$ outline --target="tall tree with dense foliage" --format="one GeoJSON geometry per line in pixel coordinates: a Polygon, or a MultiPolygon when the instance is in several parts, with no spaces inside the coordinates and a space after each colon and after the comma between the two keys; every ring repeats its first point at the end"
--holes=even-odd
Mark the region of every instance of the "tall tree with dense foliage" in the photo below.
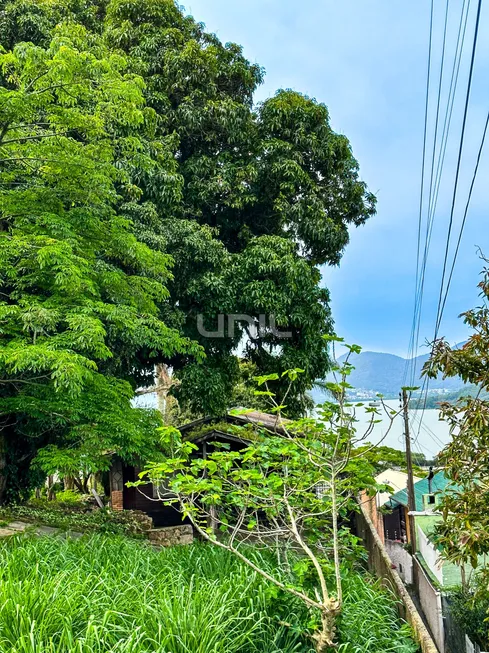
{"type": "Polygon", "coordinates": [[[445,473],[453,482],[453,488],[442,496],[443,524],[438,527],[438,539],[442,548],[442,556],[460,565],[469,564],[477,566],[478,556],[489,552],[489,401],[486,397],[489,387],[489,268],[485,266],[479,286],[481,291],[482,305],[463,314],[464,321],[473,332],[467,342],[460,348],[452,349],[443,337],[434,343],[432,356],[424,368],[425,375],[434,378],[440,372],[447,377],[460,376],[464,382],[472,384],[478,388],[479,394],[459,399],[455,404],[441,403],[441,416],[449,425],[452,439],[442,452],[440,457],[445,473]]]}
{"type": "Polygon", "coordinates": [[[199,354],[198,348],[164,323],[160,307],[168,298],[169,257],[141,242],[135,234],[130,221],[116,210],[121,198],[137,197],[141,193],[126,163],[135,159],[149,169],[156,166],[159,158],[145,147],[146,132],[154,130],[155,112],[145,105],[143,80],[128,70],[126,58],[106,49],[101,39],[78,24],[60,24],[46,45],[18,42],[11,50],[0,52],[0,501],[15,495],[25,482],[24,474],[40,447],[46,446],[41,460],[46,469],[101,469],[108,464],[103,451],[112,448],[127,457],[153,450],[156,415],[130,407],[134,389],[158,357],[179,354],[199,354]]]}
{"type": "MultiPolygon", "coordinates": [[[[112,0],[105,2],[1,0],[2,18],[0,40],[8,49],[21,40],[46,45],[54,26],[64,19],[76,20],[101,37],[108,48],[127,57],[130,72],[144,79],[143,95],[154,114],[154,132],[146,139],[150,151],[160,152],[165,164],[148,167],[138,155],[120,163],[141,191],[121,203],[121,213],[130,219],[140,239],[154,250],[171,254],[174,260],[173,278],[167,282],[170,296],[163,309],[168,324],[178,329],[181,335],[200,342],[206,353],[205,364],[181,352],[161,359],[180,377],[179,399],[196,411],[217,414],[227,407],[240,371],[235,352],[240,343],[243,357],[263,372],[277,372],[296,367],[306,370],[288,398],[290,413],[299,414],[308,406],[307,393],[316,378],[323,378],[331,365],[323,335],[332,331],[328,291],[321,287],[320,265],[338,265],[349,237],[348,228],[363,224],[375,211],[375,199],[358,176],[358,166],[346,138],[332,131],[326,106],[296,92],[284,90],[255,107],[252,95],[263,78],[262,68],[245,60],[239,45],[225,45],[177,7],[173,0],[112,0]],[[282,338],[268,326],[257,333],[244,320],[237,323],[233,337],[204,338],[197,327],[199,314],[207,330],[215,330],[219,314],[245,314],[258,324],[260,314],[273,315],[279,329],[291,332],[291,338],[282,338]]],[[[117,135],[125,134],[125,128],[114,128],[117,135]]],[[[285,391],[285,382],[277,390],[279,395],[285,391]]]]}

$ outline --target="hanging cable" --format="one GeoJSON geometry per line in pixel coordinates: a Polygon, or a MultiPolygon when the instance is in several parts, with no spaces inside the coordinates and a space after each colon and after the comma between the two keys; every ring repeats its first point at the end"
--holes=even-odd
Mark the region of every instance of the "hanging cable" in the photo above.
{"type": "MultiPolygon", "coordinates": [[[[447,268],[453,222],[457,196],[458,186],[465,133],[472,83],[479,29],[482,0],[478,1],[470,65],[466,93],[462,126],[459,145],[456,171],[447,237],[442,276],[440,286],[440,295],[439,295],[433,342],[437,339],[446,300],[449,288],[446,289],[445,296],[443,294],[445,287],[445,277],[447,268]]],[[[422,412],[420,421],[422,421],[426,407],[429,385],[429,378],[425,377],[421,394],[417,406],[418,409],[423,400],[422,412]]],[[[460,233],[458,238],[462,239],[460,233]]]]}
{"type": "MultiPolygon", "coordinates": [[[[420,304],[422,304],[427,262],[430,247],[435,215],[445,158],[453,111],[454,103],[458,81],[468,19],[470,7],[470,0],[468,2],[464,21],[464,16],[465,0],[464,0],[460,20],[456,47],[448,97],[447,108],[445,114],[444,124],[435,178],[435,185],[434,194],[429,211],[421,276],[420,289],[420,304]]],[[[419,334],[421,315],[421,306],[420,306],[418,318],[417,334],[416,339],[416,351],[419,343],[419,334]]]]}
{"type": "Polygon", "coordinates": [[[462,156],[467,118],[472,84],[473,74],[479,29],[482,0],[478,0],[478,4],[473,43],[468,82],[464,110],[462,128],[459,147],[455,180],[454,187],[447,238],[442,275],[435,328],[434,340],[438,339],[437,338],[442,316],[442,305],[443,291],[449,251],[451,234],[453,225],[453,220],[455,209],[462,156]]]}
{"type": "MultiPolygon", "coordinates": [[[[415,289],[415,300],[410,340],[408,348],[408,352],[412,352],[412,347],[414,343],[414,338],[416,319],[417,289],[418,284],[421,243],[421,235],[423,208],[424,188],[426,157],[427,134],[428,128],[429,97],[431,74],[431,61],[432,55],[433,33],[434,0],[431,0],[429,36],[428,59],[426,82],[425,101],[424,129],[422,154],[421,177],[418,223],[417,238],[417,251],[416,266],[415,289]]],[[[410,357],[408,353],[403,376],[403,381],[402,385],[405,385],[410,357]]]]}
{"type": "Polygon", "coordinates": [[[461,225],[454,255],[445,293],[441,309],[440,321],[444,310],[449,290],[451,283],[464,229],[475,183],[484,146],[489,123],[489,112],[486,119],[486,120],[483,134],[473,175],[461,225]]]}
{"type": "MultiPolygon", "coordinates": [[[[411,368],[411,378],[410,385],[414,386],[416,378],[416,358],[419,346],[419,340],[426,268],[429,249],[434,218],[430,211],[433,203],[434,180],[436,180],[435,171],[435,160],[437,148],[440,110],[446,49],[447,31],[449,12],[449,0],[446,1],[443,34],[442,51],[439,76],[435,124],[431,162],[430,183],[428,199],[428,207],[426,225],[425,245],[421,269],[418,296],[417,315],[415,333],[413,343],[413,362],[411,368]]],[[[457,46],[455,50],[454,63],[452,74],[451,87],[453,84],[453,72],[455,66],[460,38],[460,33],[463,20],[463,12],[465,4],[465,0],[462,8],[457,41],[457,46]]],[[[450,103],[450,88],[445,116],[445,121],[444,128],[446,125],[446,118],[450,103]]]]}
{"type": "Polygon", "coordinates": [[[430,192],[428,204],[428,214],[423,258],[420,276],[417,282],[417,288],[414,319],[414,331],[412,337],[410,354],[412,359],[411,364],[411,386],[415,385],[416,378],[416,356],[419,344],[419,337],[427,260],[430,246],[435,214],[446,151],[459,75],[460,67],[464,45],[471,0],[464,0],[459,21],[457,37],[447,102],[435,176],[433,186],[434,154],[435,156],[438,126],[439,106],[441,95],[444,62],[445,56],[446,34],[449,4],[446,5],[442,55],[438,92],[437,116],[433,149],[432,164],[430,180],[430,192]]]}

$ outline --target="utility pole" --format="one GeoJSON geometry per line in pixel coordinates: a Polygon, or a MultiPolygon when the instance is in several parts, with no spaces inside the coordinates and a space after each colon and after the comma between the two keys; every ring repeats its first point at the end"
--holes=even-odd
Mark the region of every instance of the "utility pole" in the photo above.
{"type": "MultiPolygon", "coordinates": [[[[407,482],[408,504],[409,512],[415,512],[416,508],[413,473],[412,465],[411,442],[409,425],[408,408],[409,403],[407,390],[402,387],[402,401],[404,418],[405,438],[407,470],[408,477],[407,482]]],[[[415,523],[414,516],[409,515],[409,527],[412,551],[415,554],[416,539],[415,536],[415,523]]]]}

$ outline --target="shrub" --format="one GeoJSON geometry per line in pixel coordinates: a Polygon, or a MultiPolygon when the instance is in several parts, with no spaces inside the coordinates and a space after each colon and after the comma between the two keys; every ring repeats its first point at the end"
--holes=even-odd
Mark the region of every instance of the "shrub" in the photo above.
{"type": "Polygon", "coordinates": [[[485,650],[489,650],[489,595],[487,577],[484,575],[477,576],[470,590],[465,590],[461,588],[453,591],[450,596],[450,611],[452,616],[462,631],[468,635],[471,640],[475,642],[485,650]]]}
{"type": "Polygon", "coordinates": [[[63,490],[56,493],[56,497],[55,502],[63,506],[76,506],[83,507],[86,503],[86,496],[79,493],[74,490],[63,490]]]}
{"type": "Polygon", "coordinates": [[[108,508],[92,510],[78,506],[40,500],[36,500],[24,505],[16,505],[0,510],[0,519],[18,519],[41,525],[45,525],[57,528],[85,533],[94,533],[94,532],[135,537],[142,537],[144,532],[147,528],[147,516],[136,511],[114,511],[108,508]]]}

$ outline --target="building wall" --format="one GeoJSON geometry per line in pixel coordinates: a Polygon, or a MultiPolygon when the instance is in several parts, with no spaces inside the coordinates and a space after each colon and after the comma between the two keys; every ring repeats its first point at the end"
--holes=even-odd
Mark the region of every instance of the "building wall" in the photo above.
{"type": "Polygon", "coordinates": [[[362,491],[360,499],[361,503],[364,509],[367,513],[375,528],[382,542],[385,542],[384,525],[383,514],[379,510],[377,506],[377,495],[373,496],[369,496],[365,491],[362,491]]]}
{"type": "Polygon", "coordinates": [[[123,477],[123,468],[122,461],[118,458],[114,458],[109,474],[109,477],[111,505],[112,509],[118,511],[123,510],[124,506],[123,492],[124,488],[123,477]]]}
{"type": "Polygon", "coordinates": [[[414,557],[414,575],[415,583],[421,606],[431,633],[438,649],[441,653],[445,653],[445,638],[441,594],[433,585],[418,559],[414,557]]]}
{"type": "Polygon", "coordinates": [[[398,608],[401,617],[407,621],[412,627],[414,636],[420,646],[422,653],[438,653],[437,648],[400,577],[396,570],[392,568],[392,563],[374,526],[364,506],[361,503],[361,511],[356,517],[357,534],[362,540],[369,554],[369,567],[382,582],[386,586],[390,588],[399,600],[398,608]]]}
{"type": "Polygon", "coordinates": [[[181,512],[172,506],[167,506],[164,502],[153,497],[153,486],[150,482],[138,487],[127,487],[125,483],[137,481],[140,470],[139,467],[127,466],[123,468],[124,480],[124,498],[123,505],[124,509],[143,511],[152,518],[155,527],[163,527],[178,526],[188,522],[188,520],[183,521],[181,512]]]}
{"type": "Polygon", "coordinates": [[[432,543],[428,539],[428,538],[418,524],[417,527],[417,550],[422,556],[427,567],[442,586],[444,581],[443,576],[443,564],[439,557],[439,553],[432,543]]]}

